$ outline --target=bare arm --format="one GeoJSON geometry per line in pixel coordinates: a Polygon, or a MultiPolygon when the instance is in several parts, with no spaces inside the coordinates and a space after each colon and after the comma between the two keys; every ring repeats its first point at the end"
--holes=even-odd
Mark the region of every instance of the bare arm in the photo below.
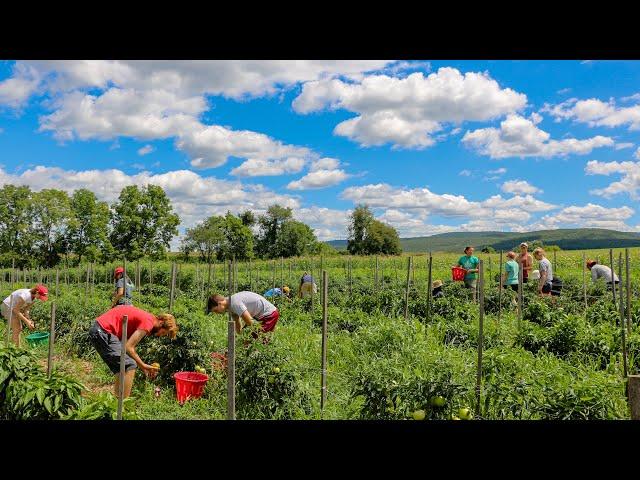
{"type": "Polygon", "coordinates": [[[34,329],[34,323],[28,317],[24,315],[22,311],[22,307],[25,303],[23,299],[20,297],[13,307],[13,314],[12,312],[13,317],[17,317],[24,324],[30,329],[34,329]]]}
{"type": "Polygon", "coordinates": [[[540,276],[538,288],[539,293],[542,293],[542,289],[543,287],[546,283],[547,277],[548,275],[546,271],[542,271],[540,276]]]}
{"type": "Polygon", "coordinates": [[[139,342],[147,333],[145,330],[137,329],[126,342],[126,352],[136,363],[143,372],[148,376],[152,378],[156,375],[157,371],[151,366],[143,362],[137,353],[135,349],[136,346],[139,342]]]}
{"type": "Polygon", "coordinates": [[[118,300],[124,296],[124,287],[121,287],[117,289],[116,293],[113,298],[112,305],[112,307],[115,307],[117,304],[118,300]]]}

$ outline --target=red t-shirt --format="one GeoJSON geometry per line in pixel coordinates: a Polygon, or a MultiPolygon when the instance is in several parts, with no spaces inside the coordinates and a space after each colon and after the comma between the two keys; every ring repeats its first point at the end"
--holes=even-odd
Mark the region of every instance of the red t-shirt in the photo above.
{"type": "Polygon", "coordinates": [[[149,334],[154,326],[155,315],[130,305],[120,305],[109,310],[97,318],[97,321],[104,330],[116,336],[122,341],[122,316],[128,315],[127,332],[127,339],[129,339],[134,332],[139,329],[145,330],[149,334]]]}

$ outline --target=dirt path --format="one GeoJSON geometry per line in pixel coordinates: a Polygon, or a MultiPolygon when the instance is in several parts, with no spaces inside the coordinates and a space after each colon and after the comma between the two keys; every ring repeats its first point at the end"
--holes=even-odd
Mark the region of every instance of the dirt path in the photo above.
{"type": "MultiPolygon", "coordinates": [[[[71,376],[87,387],[87,390],[83,391],[82,395],[85,396],[96,394],[103,391],[110,391],[114,388],[111,382],[107,383],[101,382],[96,374],[94,365],[90,361],[78,358],[74,358],[61,354],[55,354],[53,359],[55,370],[63,372],[71,376]]],[[[39,363],[42,368],[46,370],[47,366],[47,358],[39,358],[39,363]]]]}

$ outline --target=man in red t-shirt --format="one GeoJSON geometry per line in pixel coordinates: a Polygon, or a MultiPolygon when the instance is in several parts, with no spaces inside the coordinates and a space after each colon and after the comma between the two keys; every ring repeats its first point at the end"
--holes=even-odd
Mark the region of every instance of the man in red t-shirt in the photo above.
{"type": "Polygon", "coordinates": [[[89,331],[90,340],[115,377],[115,395],[118,396],[119,383],[120,360],[122,349],[122,319],[126,314],[128,317],[125,362],[125,373],[124,398],[129,398],[137,365],[149,378],[154,378],[157,373],[158,368],[143,362],[135,351],[135,347],[145,335],[152,335],[157,337],[168,336],[172,339],[176,336],[178,329],[175,319],[171,314],[162,314],[157,316],[131,305],[121,305],[113,308],[98,317],[89,331]]]}

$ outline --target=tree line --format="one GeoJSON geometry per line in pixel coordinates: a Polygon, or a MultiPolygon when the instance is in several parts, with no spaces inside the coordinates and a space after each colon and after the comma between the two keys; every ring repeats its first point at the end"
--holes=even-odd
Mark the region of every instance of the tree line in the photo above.
{"type": "MultiPolygon", "coordinates": [[[[0,190],[0,264],[6,267],[14,264],[19,268],[39,266],[50,268],[63,261],[72,265],[86,261],[104,263],[119,259],[136,260],[143,257],[161,259],[166,257],[171,240],[178,234],[179,216],[174,212],[170,199],[161,187],[154,185],[124,187],[113,204],[98,200],[94,192],[86,189],[75,190],[72,194],[56,189],[33,191],[29,187],[6,184],[0,190]]],[[[292,209],[276,204],[268,207],[265,214],[257,215],[249,209],[237,215],[231,214],[210,216],[192,228],[186,230],[180,249],[184,259],[196,257],[205,262],[228,259],[272,258],[311,255],[328,255],[338,253],[331,246],[318,240],[310,225],[294,219],[292,209]]],[[[394,228],[375,219],[368,206],[359,204],[350,215],[348,230],[348,252],[355,255],[380,254],[398,254],[402,252],[397,232],[394,228]]]]}

